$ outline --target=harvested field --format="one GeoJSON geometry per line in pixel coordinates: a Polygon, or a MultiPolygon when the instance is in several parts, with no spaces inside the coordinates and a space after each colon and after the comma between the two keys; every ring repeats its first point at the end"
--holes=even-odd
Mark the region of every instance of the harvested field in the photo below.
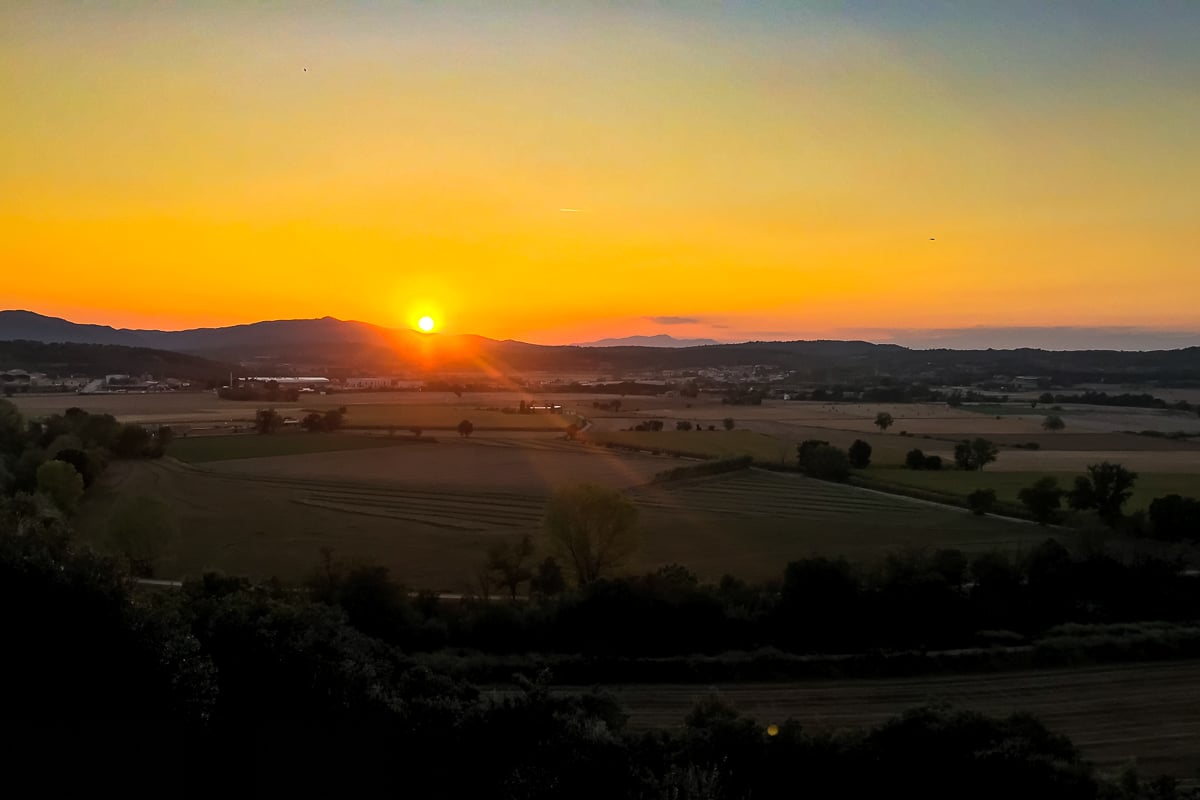
{"type": "Polygon", "coordinates": [[[375,437],[320,433],[316,434],[294,432],[267,436],[254,434],[222,435],[184,438],[175,440],[169,445],[168,452],[173,457],[189,463],[198,463],[236,459],[292,455],[330,451],[355,450],[408,445],[435,446],[437,441],[410,437],[375,437]]]}
{"type": "Polygon", "coordinates": [[[639,508],[644,542],[630,569],[647,570],[675,561],[714,581],[727,572],[748,579],[777,578],[787,561],[814,553],[872,559],[898,547],[958,547],[968,550],[1026,547],[1046,538],[1042,529],[790,475],[748,470],[704,480],[641,487],[654,473],[679,463],[671,458],[622,455],[554,440],[499,439],[442,443],[209,462],[200,470],[172,460],[114,463],[82,508],[78,527],[86,540],[100,543],[117,494],[151,494],[168,502],[176,512],[180,535],[160,565],[159,576],[176,578],[214,569],[260,577],[300,578],[316,564],[321,547],[331,547],[339,557],[379,562],[413,587],[462,592],[489,541],[538,532],[545,499],[556,484],[591,480],[629,488],[639,508]]]}
{"type": "Polygon", "coordinates": [[[382,482],[457,492],[488,490],[513,491],[545,496],[560,485],[589,482],[625,488],[648,481],[656,473],[675,465],[671,458],[612,452],[606,449],[589,448],[554,437],[527,437],[489,436],[477,434],[467,439],[443,436],[434,445],[316,453],[294,456],[282,456],[209,463],[209,468],[249,475],[317,480],[382,482]]]}
{"type": "Polygon", "coordinates": [[[1200,764],[1200,661],[1174,662],[910,679],[814,681],[762,684],[737,684],[712,687],[692,685],[658,685],[613,687],[612,691],[631,715],[630,724],[636,728],[679,726],[694,703],[714,690],[764,725],[793,718],[812,729],[844,729],[877,724],[914,706],[943,702],[995,715],[1032,712],[1053,731],[1066,735],[1102,770],[1113,773],[1134,759],[1144,777],[1165,773],[1185,778],[1195,776],[1200,764]]]}

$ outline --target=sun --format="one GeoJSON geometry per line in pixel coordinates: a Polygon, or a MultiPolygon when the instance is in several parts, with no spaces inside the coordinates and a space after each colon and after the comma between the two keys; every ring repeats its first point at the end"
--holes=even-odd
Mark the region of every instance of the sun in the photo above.
{"type": "Polygon", "coordinates": [[[435,320],[429,316],[422,316],[417,323],[418,328],[422,331],[427,333],[432,331],[435,326],[435,320]]]}

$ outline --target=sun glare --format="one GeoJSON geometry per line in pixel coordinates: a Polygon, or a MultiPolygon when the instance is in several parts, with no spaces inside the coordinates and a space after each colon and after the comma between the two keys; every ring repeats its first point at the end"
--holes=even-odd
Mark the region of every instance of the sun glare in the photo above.
{"type": "Polygon", "coordinates": [[[417,325],[420,330],[427,333],[432,331],[435,326],[435,322],[433,318],[429,316],[423,316],[418,320],[417,325]]]}

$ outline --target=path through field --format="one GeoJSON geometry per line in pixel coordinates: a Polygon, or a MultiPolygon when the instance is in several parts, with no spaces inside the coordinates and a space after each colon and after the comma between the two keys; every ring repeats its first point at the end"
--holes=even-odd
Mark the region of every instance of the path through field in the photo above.
{"type": "Polygon", "coordinates": [[[630,724],[636,728],[679,726],[694,703],[714,690],[765,726],[791,717],[814,729],[849,728],[876,724],[907,709],[925,704],[947,702],[956,707],[1000,715],[1026,711],[1037,716],[1053,731],[1067,735],[1098,767],[1111,772],[1135,758],[1143,775],[1172,774],[1180,778],[1196,778],[1200,769],[1200,660],[1038,671],[878,680],[816,681],[709,686],[693,685],[632,685],[611,689],[631,715],[630,724]]]}

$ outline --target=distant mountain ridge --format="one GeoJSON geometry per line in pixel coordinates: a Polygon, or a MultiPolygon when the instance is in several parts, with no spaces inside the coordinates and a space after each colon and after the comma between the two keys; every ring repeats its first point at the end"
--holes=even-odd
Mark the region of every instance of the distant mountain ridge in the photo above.
{"type": "Polygon", "coordinates": [[[569,345],[579,347],[612,347],[629,346],[677,348],[716,345],[722,343],[716,340],[704,338],[681,339],[665,334],[639,335],[617,338],[606,338],[593,341],[577,343],[569,345]]]}
{"type": "Polygon", "coordinates": [[[470,335],[426,334],[331,318],[267,321],[237,326],[176,331],[135,330],[80,324],[27,311],[1,311],[0,341],[119,345],[169,351],[240,365],[247,374],[393,375],[398,374],[472,373],[494,382],[525,374],[573,375],[590,381],[662,371],[737,370],[726,374],[763,376],[790,372],[796,381],[864,384],[895,379],[955,385],[991,380],[996,376],[1048,376],[1061,383],[1076,381],[1119,382],[1157,381],[1167,385],[1200,386],[1200,347],[1156,351],[934,350],[913,350],[894,344],[875,344],[863,341],[757,341],[729,344],[688,345],[672,338],[673,346],[649,346],[618,340],[606,345],[549,346],[470,335]]]}

